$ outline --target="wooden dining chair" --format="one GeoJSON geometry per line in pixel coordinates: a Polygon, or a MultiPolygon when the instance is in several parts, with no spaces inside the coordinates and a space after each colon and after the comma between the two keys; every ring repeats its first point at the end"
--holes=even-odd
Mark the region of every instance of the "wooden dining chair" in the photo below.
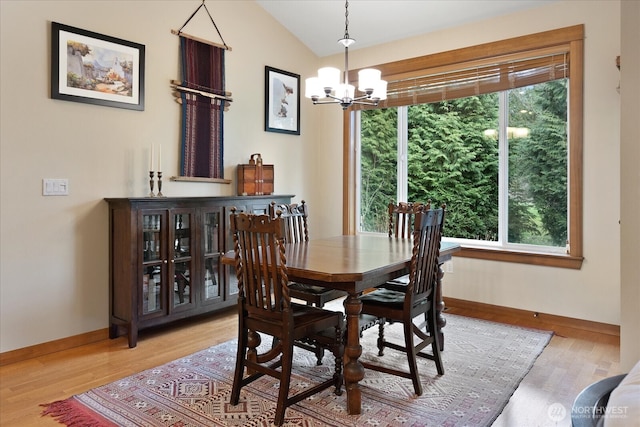
{"type": "MultiPolygon", "coordinates": [[[[308,206],[303,199],[300,204],[277,204],[273,201],[270,205],[269,210],[271,217],[275,217],[277,211],[281,211],[281,217],[284,223],[284,237],[285,243],[293,243],[306,242],[309,240],[308,221],[308,206]]],[[[290,284],[290,295],[294,298],[304,301],[309,305],[314,305],[321,308],[328,302],[346,296],[346,292],[313,285],[308,285],[294,282],[290,284]]]]}
{"type": "MultiPolygon", "coordinates": [[[[293,203],[287,204],[272,202],[269,207],[269,214],[272,218],[276,218],[278,211],[283,221],[285,243],[295,243],[306,242],[309,240],[308,223],[308,206],[303,199],[300,204],[293,203]]],[[[346,292],[327,288],[320,286],[303,284],[294,282],[290,282],[289,287],[289,292],[291,297],[305,302],[307,305],[311,305],[321,308],[328,302],[346,296],[346,292]]],[[[298,342],[298,347],[304,348],[315,353],[318,365],[322,364],[322,360],[324,356],[324,348],[317,345],[310,345],[304,342],[298,342]]]]}
{"type": "MultiPolygon", "coordinates": [[[[389,203],[388,208],[388,234],[390,238],[399,238],[406,239],[411,238],[414,230],[416,213],[431,209],[430,208],[431,201],[430,200],[425,204],[418,202],[407,202],[389,203]]],[[[380,287],[400,291],[404,291],[409,281],[409,276],[405,275],[382,284],[380,287]]]]}
{"type": "Polygon", "coordinates": [[[342,391],[343,324],[343,314],[311,306],[292,303],[289,292],[283,233],[284,219],[267,215],[255,215],[239,213],[232,209],[230,224],[234,242],[235,264],[239,288],[238,304],[239,332],[236,365],[230,399],[232,405],[239,404],[241,388],[266,374],[280,381],[274,424],[282,425],[286,408],[324,389],[335,386],[335,394],[340,395],[342,391]],[[332,377],[326,378],[304,390],[289,396],[293,358],[294,341],[318,342],[332,350],[335,357],[335,370],[332,377]],[[266,349],[258,349],[261,343],[261,334],[274,337],[274,344],[266,349]]]}
{"type": "Polygon", "coordinates": [[[418,202],[398,202],[397,204],[390,202],[388,206],[388,233],[389,237],[404,238],[411,238],[413,232],[415,221],[415,215],[419,212],[430,209],[430,201],[425,204],[418,202]]]}
{"type": "Polygon", "coordinates": [[[438,259],[445,214],[445,207],[425,210],[416,214],[413,235],[413,251],[410,266],[409,282],[404,292],[381,288],[362,296],[362,315],[379,318],[378,355],[383,356],[384,347],[407,353],[408,372],[397,367],[362,361],[362,365],[366,368],[411,379],[416,395],[422,395],[422,387],[419,376],[416,357],[423,357],[434,361],[439,375],[444,375],[444,369],[440,353],[439,340],[436,330],[436,289],[438,277],[438,259]],[[402,323],[404,332],[404,345],[387,341],[384,335],[384,327],[387,322],[402,323]],[[413,319],[424,314],[427,321],[416,325],[413,319]],[[431,344],[432,353],[427,353],[422,350],[431,344]]]}

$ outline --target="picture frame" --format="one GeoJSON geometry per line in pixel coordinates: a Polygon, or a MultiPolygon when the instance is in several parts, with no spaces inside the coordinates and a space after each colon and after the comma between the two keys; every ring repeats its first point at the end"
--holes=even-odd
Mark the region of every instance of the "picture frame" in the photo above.
{"type": "Polygon", "coordinates": [[[141,44],[58,23],[51,22],[51,98],[77,102],[142,111],[144,110],[144,92],[145,46],[141,44]]]}
{"type": "Polygon", "coordinates": [[[282,133],[300,135],[300,75],[271,67],[265,65],[265,131],[282,133]]]}

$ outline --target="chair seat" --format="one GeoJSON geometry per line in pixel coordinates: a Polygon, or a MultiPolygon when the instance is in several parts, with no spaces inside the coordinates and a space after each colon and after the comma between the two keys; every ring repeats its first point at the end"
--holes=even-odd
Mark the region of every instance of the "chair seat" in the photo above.
{"type": "Polygon", "coordinates": [[[409,282],[409,274],[401,277],[391,280],[377,287],[379,289],[387,289],[396,291],[401,292],[405,292],[409,282]]]}
{"type": "Polygon", "coordinates": [[[408,285],[410,278],[409,280],[409,275],[405,275],[400,277],[389,281],[388,283],[401,284],[408,285]]]}
{"type": "MultiPolygon", "coordinates": [[[[385,318],[389,320],[401,320],[403,315],[406,293],[389,289],[378,289],[360,297],[363,305],[362,313],[385,318]]],[[[427,298],[413,301],[413,310],[427,302],[427,298]]]]}
{"type": "MultiPolygon", "coordinates": [[[[301,331],[303,335],[307,335],[311,333],[311,331],[322,331],[333,327],[342,320],[345,315],[341,312],[332,311],[306,305],[292,303],[294,323],[294,329],[301,331]]],[[[293,337],[296,339],[299,337],[293,337]]]]}
{"type": "Polygon", "coordinates": [[[308,285],[294,282],[295,283],[290,283],[289,288],[291,292],[291,290],[310,293],[318,295],[329,292],[334,291],[333,289],[329,289],[324,287],[312,285],[308,285]]]}
{"type": "MultiPolygon", "coordinates": [[[[334,329],[336,324],[340,322],[344,315],[343,313],[317,308],[313,306],[292,303],[291,308],[293,313],[294,331],[293,339],[298,339],[305,336],[318,333],[325,330],[334,329]]],[[[283,325],[281,320],[271,320],[264,317],[254,317],[249,315],[246,320],[248,326],[252,329],[265,332],[277,337],[281,337],[283,332],[283,325]]],[[[331,332],[334,336],[336,332],[331,332]]]]}
{"type": "Polygon", "coordinates": [[[321,308],[328,302],[345,296],[346,292],[319,286],[296,283],[290,283],[289,288],[290,296],[299,300],[303,300],[308,304],[312,304],[321,308]]]}
{"type": "Polygon", "coordinates": [[[382,306],[388,309],[399,310],[403,309],[405,298],[405,292],[397,291],[396,290],[380,288],[361,297],[360,299],[365,306],[382,306]]]}

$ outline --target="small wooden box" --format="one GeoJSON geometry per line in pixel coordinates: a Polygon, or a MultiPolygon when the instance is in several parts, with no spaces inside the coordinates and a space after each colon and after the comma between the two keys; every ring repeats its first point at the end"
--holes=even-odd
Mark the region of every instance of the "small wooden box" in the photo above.
{"type": "Polygon", "coordinates": [[[274,190],[274,165],[250,164],[239,164],[237,168],[237,195],[266,195],[273,194],[274,190]]]}

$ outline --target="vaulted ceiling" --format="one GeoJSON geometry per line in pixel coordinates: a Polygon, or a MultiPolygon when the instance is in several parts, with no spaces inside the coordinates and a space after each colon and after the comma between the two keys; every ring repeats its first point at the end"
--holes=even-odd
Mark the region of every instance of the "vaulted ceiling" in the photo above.
{"type": "MultiPolygon", "coordinates": [[[[454,27],[545,5],[558,0],[350,0],[348,9],[349,35],[357,41],[350,50],[376,45],[409,37],[454,27]]],[[[344,48],[336,42],[345,34],[345,1],[338,0],[256,0],[260,5],[293,34],[320,57],[343,52],[344,48]]]]}

